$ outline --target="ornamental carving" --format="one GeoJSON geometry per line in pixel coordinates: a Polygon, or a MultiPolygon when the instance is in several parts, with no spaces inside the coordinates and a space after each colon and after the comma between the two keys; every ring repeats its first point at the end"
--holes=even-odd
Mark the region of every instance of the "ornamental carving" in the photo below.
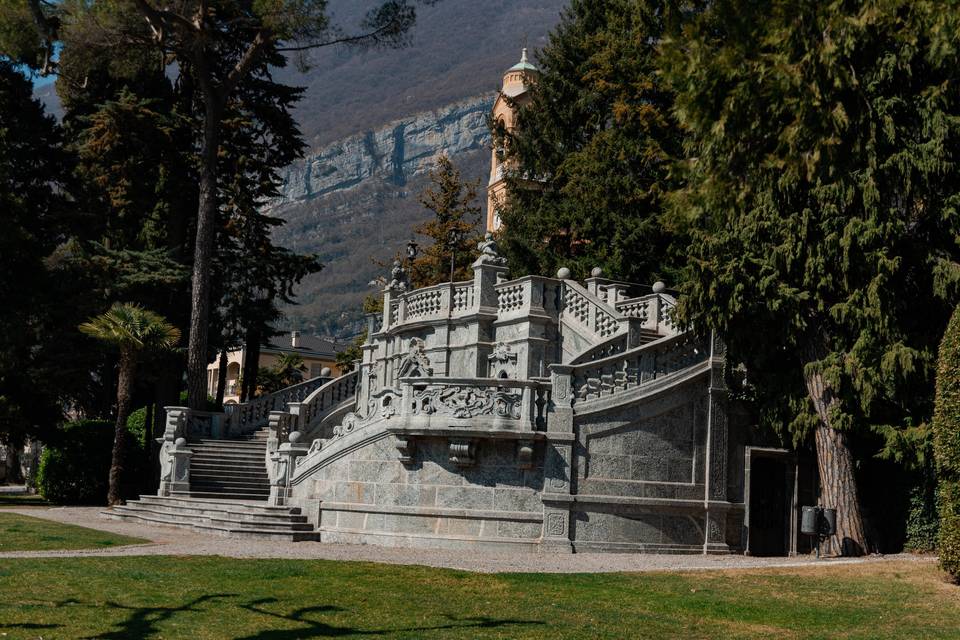
{"type": "Polygon", "coordinates": [[[519,419],[521,412],[521,394],[507,392],[499,389],[488,389],[473,387],[450,386],[430,388],[416,392],[413,401],[413,415],[443,415],[463,419],[487,415],[510,419],[519,419]]]}
{"type": "Polygon", "coordinates": [[[509,379],[515,379],[517,376],[516,372],[517,364],[517,353],[512,351],[510,345],[500,342],[494,347],[493,352],[488,357],[490,377],[509,379]]]}
{"type": "Polygon", "coordinates": [[[425,345],[424,341],[418,338],[412,338],[410,345],[410,349],[408,353],[402,360],[398,369],[398,377],[423,377],[432,376],[433,370],[430,366],[430,361],[425,352],[425,345]]]}

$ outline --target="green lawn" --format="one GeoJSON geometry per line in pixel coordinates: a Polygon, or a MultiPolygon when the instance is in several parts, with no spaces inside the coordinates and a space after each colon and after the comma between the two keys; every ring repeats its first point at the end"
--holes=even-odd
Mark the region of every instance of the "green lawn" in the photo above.
{"type": "Polygon", "coordinates": [[[778,638],[957,638],[960,634],[960,588],[947,584],[932,563],[906,562],[810,569],[660,574],[488,575],[418,567],[323,561],[242,560],[213,557],[128,557],[0,561],[0,632],[11,638],[219,638],[272,640],[337,637],[429,638],[778,638]]]}
{"type": "Polygon", "coordinates": [[[96,530],[8,512],[0,511],[0,552],[19,551],[81,549],[98,548],[143,543],[149,541],[96,530]]]}

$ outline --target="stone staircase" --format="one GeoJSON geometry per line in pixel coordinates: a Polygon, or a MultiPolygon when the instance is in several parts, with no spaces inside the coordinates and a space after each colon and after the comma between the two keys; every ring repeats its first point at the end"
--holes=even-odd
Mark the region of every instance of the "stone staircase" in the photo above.
{"type": "Polygon", "coordinates": [[[267,430],[261,430],[244,440],[199,440],[190,444],[193,455],[190,462],[190,497],[237,500],[268,500],[270,491],[269,481],[265,462],[267,430]]]}
{"type": "Polygon", "coordinates": [[[117,520],[141,522],[186,528],[224,536],[289,541],[320,540],[320,534],[297,507],[270,506],[262,502],[190,497],[163,497],[144,495],[139,500],[101,512],[102,516],[117,520]]]}

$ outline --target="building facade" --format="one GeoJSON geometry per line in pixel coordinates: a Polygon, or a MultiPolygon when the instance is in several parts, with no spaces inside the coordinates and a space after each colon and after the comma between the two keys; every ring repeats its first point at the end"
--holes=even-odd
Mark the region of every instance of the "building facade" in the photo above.
{"type": "MultiPolygon", "coordinates": [[[[303,360],[305,369],[304,374],[305,379],[320,377],[322,369],[329,368],[335,377],[341,374],[336,362],[336,353],[345,347],[328,339],[311,336],[304,336],[297,330],[270,339],[269,344],[260,348],[258,363],[258,367],[269,368],[275,366],[282,355],[299,355],[303,360]]],[[[235,404],[239,402],[239,382],[246,360],[249,355],[247,345],[227,352],[227,372],[224,404],[235,404]]],[[[207,366],[208,395],[216,397],[220,363],[218,359],[207,366]]]]}

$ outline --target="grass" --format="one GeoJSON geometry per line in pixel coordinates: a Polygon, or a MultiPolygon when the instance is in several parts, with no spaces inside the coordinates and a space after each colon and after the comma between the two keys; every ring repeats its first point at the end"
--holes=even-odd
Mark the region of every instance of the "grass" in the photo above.
{"type": "Polygon", "coordinates": [[[117,557],[98,558],[7,560],[0,564],[0,632],[11,638],[219,638],[275,640],[334,637],[431,638],[739,638],[957,638],[960,633],[960,588],[947,584],[932,562],[898,562],[795,569],[635,574],[476,574],[432,568],[324,561],[242,560],[213,557],[117,557]]]}
{"type": "Polygon", "coordinates": [[[108,547],[149,542],[146,540],[120,535],[73,525],[59,523],[14,513],[0,511],[0,552],[87,549],[108,547]]]}

